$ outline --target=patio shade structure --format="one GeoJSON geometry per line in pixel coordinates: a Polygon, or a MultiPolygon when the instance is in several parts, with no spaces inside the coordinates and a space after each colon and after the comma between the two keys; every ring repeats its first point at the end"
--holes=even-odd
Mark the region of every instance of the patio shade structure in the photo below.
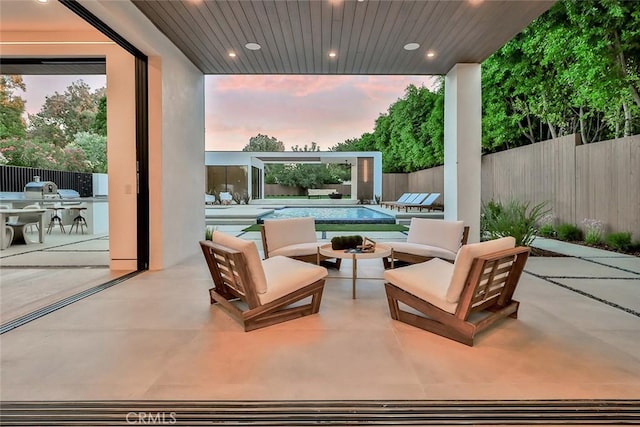
{"type": "Polygon", "coordinates": [[[192,174],[194,165],[201,165],[204,148],[204,74],[309,74],[446,75],[445,127],[446,219],[462,219],[471,226],[470,242],[478,235],[480,139],[480,63],[551,6],[554,0],[492,1],[473,0],[445,1],[396,0],[386,1],[299,0],[267,1],[106,1],[19,2],[0,0],[2,58],[81,57],[105,57],[108,86],[109,152],[111,214],[119,218],[110,229],[112,267],[136,261],[136,240],[131,238],[136,221],[136,165],[147,164],[149,181],[154,183],[154,192],[144,188],[141,197],[149,200],[148,225],[138,217],[137,224],[149,238],[149,269],[164,269],[198,252],[192,242],[200,240],[200,229],[177,231],[171,224],[204,222],[204,211],[192,207],[203,203],[204,176],[192,174]],[[144,70],[117,51],[120,39],[127,42],[143,55],[149,70],[144,70]],[[148,88],[148,112],[136,115],[133,100],[143,95],[132,90],[135,77],[148,88]],[[114,46],[105,45],[104,36],[96,37],[64,5],[68,6],[115,41],[114,46]],[[134,132],[144,126],[146,132],[134,132]]]}

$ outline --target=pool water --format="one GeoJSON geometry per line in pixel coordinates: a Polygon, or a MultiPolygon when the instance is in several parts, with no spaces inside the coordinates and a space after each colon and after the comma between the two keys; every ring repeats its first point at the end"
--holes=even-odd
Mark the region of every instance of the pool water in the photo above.
{"type": "Polygon", "coordinates": [[[262,215],[257,218],[257,223],[262,223],[264,219],[278,219],[308,217],[313,217],[316,223],[332,224],[339,223],[370,223],[395,224],[395,217],[364,207],[284,207],[286,208],[277,209],[270,213],[262,215]]]}

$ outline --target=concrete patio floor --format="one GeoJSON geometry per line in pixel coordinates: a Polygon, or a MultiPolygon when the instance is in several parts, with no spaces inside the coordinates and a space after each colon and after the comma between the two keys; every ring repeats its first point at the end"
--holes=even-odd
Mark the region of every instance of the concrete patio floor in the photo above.
{"type": "MultiPolygon", "coordinates": [[[[515,296],[521,303],[518,319],[507,319],[478,336],[472,348],[390,319],[382,279],[383,270],[381,260],[365,260],[358,262],[358,299],[351,299],[351,263],[345,259],[340,271],[330,270],[319,314],[247,333],[219,307],[209,305],[208,291],[211,280],[203,258],[198,256],[167,270],[146,272],[6,333],[0,336],[0,399],[4,401],[131,401],[175,402],[330,401],[508,401],[620,399],[637,403],[640,393],[640,258],[597,252],[578,246],[539,239],[535,245],[574,256],[556,258],[530,257],[515,296]]],[[[261,248],[260,233],[243,233],[244,226],[219,226],[221,230],[255,241],[261,248]]],[[[405,239],[404,233],[366,233],[378,242],[405,239]]],[[[318,233],[320,238],[330,240],[332,233],[318,233]]]]}
{"type": "MultiPolygon", "coordinates": [[[[126,274],[127,271],[109,270],[109,237],[105,234],[96,235],[75,233],[62,233],[55,227],[50,234],[45,234],[45,243],[15,244],[0,252],[0,324],[4,324],[53,303],[126,274]]],[[[37,232],[32,231],[27,234],[30,240],[37,242],[37,232]]]]}
{"type": "MultiPolygon", "coordinates": [[[[576,258],[530,258],[515,297],[522,302],[518,320],[507,319],[479,336],[474,347],[468,347],[390,319],[384,292],[381,260],[359,261],[358,299],[351,299],[351,266],[346,259],[340,271],[330,270],[319,314],[248,333],[216,306],[210,306],[207,291],[212,282],[202,256],[163,271],[147,272],[0,336],[1,400],[119,400],[126,399],[224,400],[387,399],[640,399],[640,259],[611,253],[597,254],[589,251],[576,258]]],[[[241,233],[242,227],[220,227],[260,244],[259,233],[241,233]]],[[[379,241],[405,238],[400,232],[368,236],[379,241]]],[[[553,250],[564,251],[585,250],[564,245],[553,250]]],[[[537,244],[551,246],[557,243],[540,240],[537,244]]]]}

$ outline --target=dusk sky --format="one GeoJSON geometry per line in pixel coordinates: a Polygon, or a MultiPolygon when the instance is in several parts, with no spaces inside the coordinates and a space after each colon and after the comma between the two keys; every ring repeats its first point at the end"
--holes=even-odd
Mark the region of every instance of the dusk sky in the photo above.
{"type": "MultiPolygon", "coordinates": [[[[240,151],[248,142],[249,138],[260,133],[275,137],[283,142],[288,151],[295,145],[303,146],[315,142],[324,150],[349,138],[354,138],[373,130],[375,119],[382,113],[386,112],[390,104],[403,96],[405,88],[410,84],[431,87],[435,79],[430,76],[359,76],[255,75],[212,76],[205,76],[205,103],[206,150],[240,151]]],[[[32,114],[39,112],[46,96],[64,92],[71,82],[81,79],[95,89],[106,85],[106,76],[23,76],[28,91],[21,96],[27,101],[26,110],[32,114]]]]}

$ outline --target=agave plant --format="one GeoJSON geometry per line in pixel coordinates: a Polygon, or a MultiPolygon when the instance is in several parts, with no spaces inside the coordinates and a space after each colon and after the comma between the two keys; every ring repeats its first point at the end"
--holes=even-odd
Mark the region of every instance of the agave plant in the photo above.
{"type": "Polygon", "coordinates": [[[205,240],[212,240],[212,236],[214,231],[215,231],[216,227],[208,227],[207,225],[205,232],[205,240]]]}
{"type": "Polygon", "coordinates": [[[481,222],[484,236],[493,239],[502,237],[511,236],[515,238],[517,246],[530,246],[538,231],[538,225],[541,218],[549,212],[549,209],[545,209],[546,201],[531,207],[529,202],[521,202],[513,199],[505,204],[498,202],[491,201],[483,206],[481,222]]]}

